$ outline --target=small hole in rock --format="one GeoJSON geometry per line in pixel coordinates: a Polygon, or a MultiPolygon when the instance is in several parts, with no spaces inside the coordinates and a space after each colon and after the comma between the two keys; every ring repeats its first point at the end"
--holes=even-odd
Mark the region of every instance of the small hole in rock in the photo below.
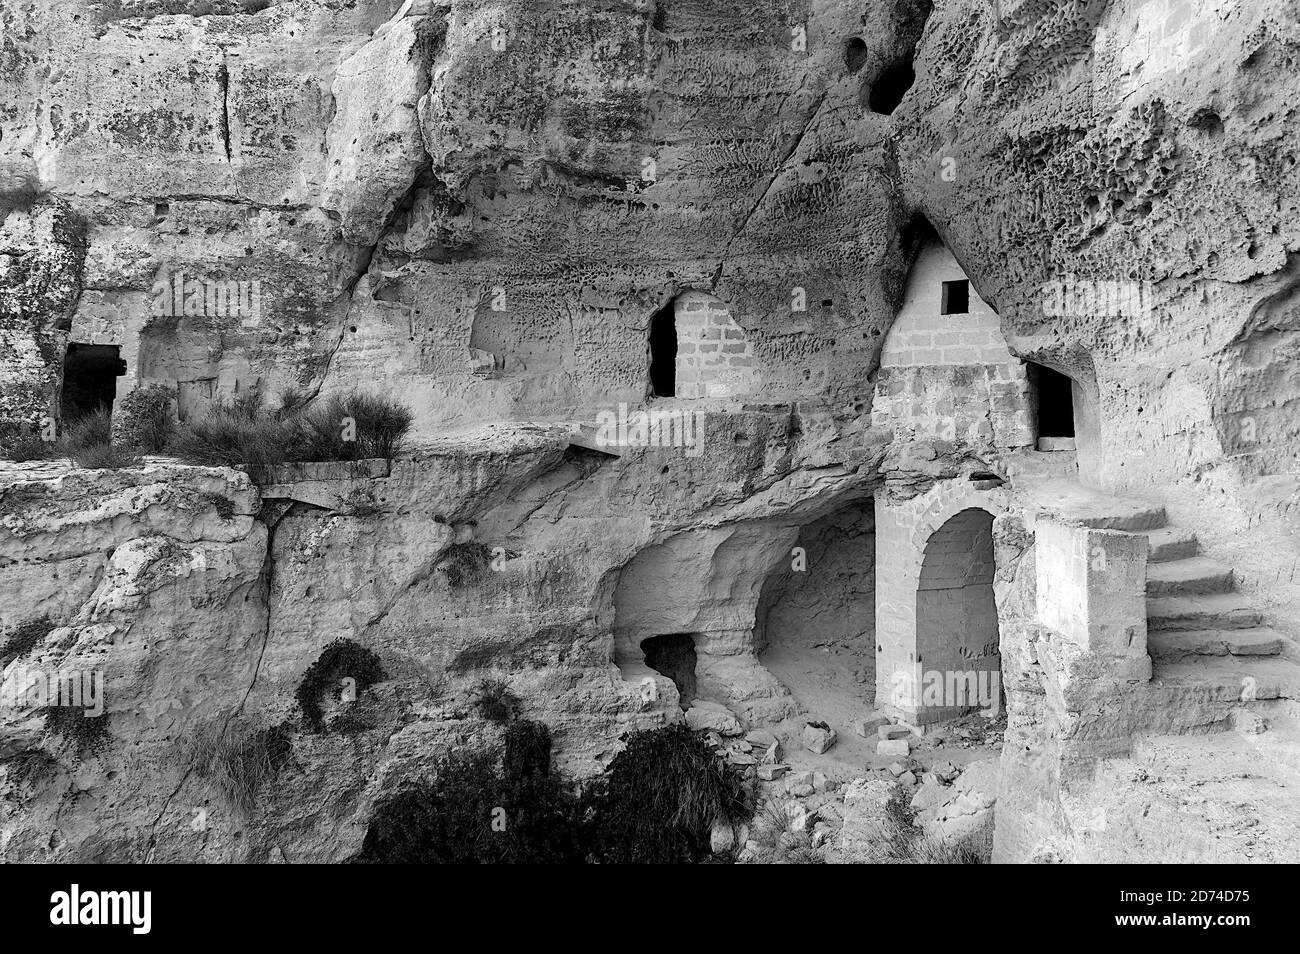
{"type": "Polygon", "coordinates": [[[848,40],[845,46],[844,56],[846,67],[851,74],[859,71],[865,65],[867,58],[867,47],[864,41],[857,36],[848,40]]]}

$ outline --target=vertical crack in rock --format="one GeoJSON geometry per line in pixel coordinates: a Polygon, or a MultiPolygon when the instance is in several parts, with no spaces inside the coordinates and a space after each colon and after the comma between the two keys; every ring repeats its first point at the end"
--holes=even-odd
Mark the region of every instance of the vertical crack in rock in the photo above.
{"type": "Polygon", "coordinates": [[[273,619],[272,613],[275,577],[275,556],[274,547],[276,532],[280,521],[298,505],[294,504],[276,516],[274,520],[267,523],[266,551],[262,572],[262,589],[265,608],[265,620],[262,642],[249,684],[237,707],[226,720],[226,726],[233,716],[241,713],[256,684],[270,638],[273,619]]]}
{"type": "Polygon", "coordinates": [[[794,138],[793,142],[784,154],[756,200],[750,207],[742,221],[729,239],[711,279],[710,289],[716,289],[733,244],[746,230],[752,218],[757,212],[786,168],[786,165],[802,144],[806,135],[817,117],[828,93],[824,90],[818,96],[806,120],[794,138]]]}
{"type": "Polygon", "coordinates": [[[222,49],[222,56],[218,71],[218,81],[221,97],[221,107],[220,130],[227,164],[232,161],[231,135],[229,109],[229,74],[226,51],[222,49]]]}

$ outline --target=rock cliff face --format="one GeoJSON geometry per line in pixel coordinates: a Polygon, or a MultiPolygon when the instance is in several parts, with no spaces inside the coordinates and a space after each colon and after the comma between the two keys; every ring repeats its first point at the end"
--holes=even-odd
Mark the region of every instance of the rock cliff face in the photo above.
{"type": "MultiPolygon", "coordinates": [[[[140,467],[93,471],[54,461],[0,464],[0,660],[9,690],[33,671],[102,674],[107,719],[99,739],[60,735],[34,707],[0,707],[0,850],[8,860],[338,861],[357,852],[377,798],[426,774],[440,753],[490,742],[500,729],[473,714],[485,680],[501,680],[553,734],[560,768],[582,778],[609,764],[625,732],[683,719],[679,686],[647,657],[646,639],[690,636],[696,696],[795,746],[806,717],[835,721],[845,779],[884,767],[851,723],[877,706],[909,720],[919,713],[887,693],[895,654],[922,668],[918,598],[930,535],[969,508],[994,516],[986,608],[1001,636],[973,667],[1000,671],[1008,718],[996,851],[1004,860],[1160,860],[1169,840],[1153,834],[1140,857],[1129,835],[1200,784],[1191,734],[1232,726],[1211,754],[1232,766],[1256,709],[1276,725],[1263,744],[1287,767],[1299,684],[1282,668],[1257,676],[1263,695],[1237,699],[1235,669],[1208,688],[1160,660],[1299,659],[1300,175],[1296,164],[1300,15],[1293,5],[1214,0],[547,0],[0,0],[0,436],[65,422],[71,344],[118,349],[117,397],[150,383],[174,387],[182,419],[234,395],[382,390],[413,408],[416,433],[396,461],[308,464],[257,477],[155,457],[140,467]],[[239,726],[288,732],[293,755],[251,808],[231,803],[196,766],[192,740],[239,726]],[[375,652],[385,676],[324,730],[303,725],[299,691],[309,667],[339,638],[375,652]],[[1135,588],[1136,619],[1101,620],[1117,580],[1083,579],[1080,619],[1060,611],[1036,570],[1096,530],[1135,588]],[[1232,593],[1270,636],[1195,644],[1177,634],[1219,632],[1223,613],[1186,626],[1162,600],[1232,593]],[[906,353],[895,318],[915,307],[966,315],[930,284],[970,280],[970,316],[946,357],[922,320],[906,353]],[[1040,367],[1069,377],[1077,454],[1045,454],[1040,367]],[[592,440],[593,425],[646,406],[687,424],[688,441],[592,440]],[[916,563],[904,600],[915,632],[882,632],[890,589],[916,563]],[[1156,565],[1194,557],[1232,568],[1213,584],[1156,565]],[[674,329],[665,359],[656,328],[674,329]]],[[[1272,833],[1260,853],[1295,860],[1295,845],[1274,790],[1215,793],[1254,805],[1272,833]]],[[[1221,859],[1213,820],[1188,855],[1221,859]]]]}

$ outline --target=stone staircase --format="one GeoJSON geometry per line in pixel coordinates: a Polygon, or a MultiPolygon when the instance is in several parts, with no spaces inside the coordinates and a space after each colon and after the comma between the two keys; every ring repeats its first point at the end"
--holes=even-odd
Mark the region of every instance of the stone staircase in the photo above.
{"type": "Polygon", "coordinates": [[[1195,534],[1175,527],[1162,527],[1147,533],[1149,544],[1147,581],[1148,651],[1153,661],[1153,686],[1192,690],[1204,696],[1208,709],[1285,698],[1300,699],[1300,666],[1280,657],[1286,638],[1264,625],[1262,616],[1249,599],[1236,591],[1232,569],[1199,554],[1195,534]]]}
{"type": "Polygon", "coordinates": [[[1145,535],[1148,539],[1147,596],[1148,652],[1152,659],[1151,704],[1140,720],[1148,731],[1177,733],[1226,727],[1232,709],[1272,700],[1300,700],[1300,666],[1281,656],[1287,638],[1265,626],[1262,616],[1249,599],[1236,590],[1232,569],[1200,554],[1195,533],[1168,524],[1164,508],[1137,501],[1108,498],[1082,488],[1052,484],[1044,489],[1054,511],[1095,529],[1110,529],[1145,535]]]}

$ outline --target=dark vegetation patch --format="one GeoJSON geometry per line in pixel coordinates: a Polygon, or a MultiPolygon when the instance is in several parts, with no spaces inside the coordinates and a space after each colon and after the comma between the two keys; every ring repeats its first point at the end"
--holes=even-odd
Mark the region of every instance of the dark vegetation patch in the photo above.
{"type": "Polygon", "coordinates": [[[56,774],[60,767],[58,759],[41,749],[35,749],[21,752],[4,760],[10,779],[15,785],[24,786],[34,790],[56,774]]]}
{"type": "Polygon", "coordinates": [[[305,672],[296,692],[296,697],[306,725],[313,731],[321,731],[324,712],[322,704],[327,698],[338,699],[343,691],[346,679],[354,680],[354,687],[358,697],[366,688],[386,678],[378,657],[374,653],[351,640],[344,638],[331,642],[305,672]]]}
{"type": "Polygon", "coordinates": [[[449,585],[454,588],[462,588],[478,581],[483,577],[491,563],[491,550],[484,544],[473,541],[452,544],[446,550],[436,566],[445,574],[449,585]]]}
{"type": "Polygon", "coordinates": [[[205,504],[212,507],[221,521],[231,521],[235,515],[235,506],[233,501],[224,495],[216,492],[203,492],[200,496],[205,504]]]}
{"type": "Polygon", "coordinates": [[[37,432],[20,427],[9,431],[0,443],[0,455],[5,459],[19,463],[49,459],[57,456],[57,442],[44,440],[37,432]]]}
{"type": "Polygon", "coordinates": [[[685,863],[703,860],[710,854],[709,833],[715,820],[736,825],[750,816],[753,808],[741,774],[722,760],[704,740],[680,723],[628,736],[626,748],[615,757],[604,776],[589,791],[590,827],[601,836],[593,844],[594,859],[604,863],[685,863]]]}
{"type": "Polygon", "coordinates": [[[339,508],[340,512],[348,516],[359,518],[367,518],[377,515],[382,511],[382,507],[373,490],[367,487],[356,487],[341,498],[339,508]]]}
{"type": "Polygon", "coordinates": [[[438,760],[431,781],[395,792],[377,806],[356,863],[440,863],[463,864],[515,863],[575,863],[582,857],[574,823],[576,801],[550,768],[550,732],[540,723],[520,721],[506,729],[502,752],[476,751],[453,754],[438,760]]]}
{"type": "Polygon", "coordinates": [[[176,397],[173,389],[160,385],[151,385],[143,388],[136,388],[115,406],[114,413],[116,430],[119,440],[126,446],[147,454],[160,454],[165,451],[172,435],[173,408],[176,397]]]}
{"type": "Polygon", "coordinates": [[[752,815],[752,801],[740,772],[717,757],[707,743],[680,724],[626,736],[627,748],[614,759],[605,775],[581,792],[567,786],[552,772],[550,734],[545,725],[527,719],[510,722],[500,751],[459,751],[439,759],[431,780],[395,792],[377,805],[357,863],[680,863],[701,862],[710,856],[709,834],[715,820],[737,824],[752,815]]]}
{"type": "Polygon", "coordinates": [[[73,745],[78,755],[99,750],[108,739],[108,716],[106,712],[96,716],[86,716],[82,708],[71,706],[46,706],[41,711],[45,718],[46,729],[73,745]]]}
{"type": "Polygon", "coordinates": [[[179,426],[169,452],[196,464],[265,467],[290,462],[362,460],[372,458],[393,459],[414,422],[410,410],[396,401],[356,392],[332,396],[319,406],[307,406],[299,393],[286,396],[280,408],[270,412],[262,407],[257,392],[248,392],[240,398],[214,406],[206,415],[179,426]]]}
{"type": "Polygon", "coordinates": [[[136,449],[113,440],[111,415],[108,410],[102,409],[85,414],[71,421],[57,440],[46,441],[36,432],[24,434],[14,443],[5,448],[5,455],[8,459],[21,462],[48,459],[71,458],[78,466],[93,469],[114,469],[136,466],[142,462],[136,449]]]}
{"type": "Polygon", "coordinates": [[[505,681],[498,679],[485,679],[479,683],[474,692],[473,706],[480,716],[490,722],[505,725],[517,718],[521,708],[520,700],[509,689],[505,681]]]}
{"type": "Polygon", "coordinates": [[[234,718],[225,718],[199,727],[186,741],[186,763],[198,775],[213,782],[230,803],[246,814],[250,814],[255,806],[257,791],[293,759],[292,740],[284,726],[264,727],[253,726],[234,718]]]}
{"type": "Polygon", "coordinates": [[[55,627],[47,617],[21,622],[5,635],[0,645],[0,670],[14,660],[26,655],[32,648],[43,641],[55,627]]]}

